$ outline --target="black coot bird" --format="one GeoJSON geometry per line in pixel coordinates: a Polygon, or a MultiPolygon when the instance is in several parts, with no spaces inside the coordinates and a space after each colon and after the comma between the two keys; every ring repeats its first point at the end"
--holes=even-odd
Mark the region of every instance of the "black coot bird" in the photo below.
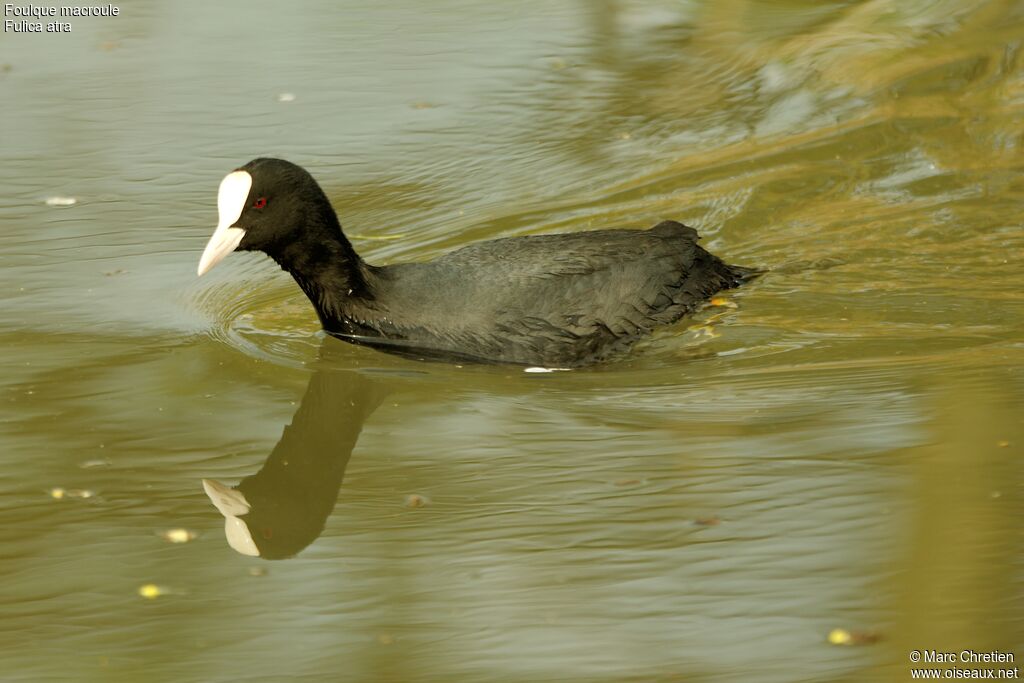
{"type": "Polygon", "coordinates": [[[680,223],[667,220],[648,230],[605,230],[506,238],[472,244],[430,261],[374,266],[361,259],[349,242],[325,193],[306,170],[282,159],[258,158],[227,175],[220,184],[218,199],[219,223],[201,258],[197,272],[202,275],[233,250],[261,250],[292,275],[312,303],[326,332],[345,340],[416,358],[571,368],[599,361],[625,349],[656,326],[673,323],[716,292],[742,284],[760,271],[726,264],[699,246],[697,231],[680,223]]]}

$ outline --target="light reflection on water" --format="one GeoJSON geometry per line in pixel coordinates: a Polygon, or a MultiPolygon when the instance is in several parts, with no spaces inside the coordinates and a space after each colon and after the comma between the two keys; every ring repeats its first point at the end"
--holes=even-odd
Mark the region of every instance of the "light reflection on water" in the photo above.
{"type": "Polygon", "coordinates": [[[0,164],[5,358],[0,511],[4,521],[2,677],[89,680],[279,680],[288,676],[366,680],[906,680],[910,648],[1021,651],[1022,355],[1021,109],[1024,105],[1020,7],[1011,2],[769,4],[732,0],[713,3],[602,2],[589,5],[308,5],[292,10],[247,7],[244,36],[230,7],[138,5],[52,42],[10,35],[0,44],[5,136],[0,164]],[[418,364],[324,338],[299,290],[265,258],[237,254],[197,282],[194,263],[213,225],[215,185],[226,171],[258,154],[278,154],[308,166],[327,188],[356,247],[373,262],[421,259],[484,237],[685,221],[700,228],[706,246],[732,262],[770,267],[769,275],[642,344],[620,362],[575,372],[528,376],[515,369],[418,364]],[[278,542],[290,524],[302,530],[277,563],[234,554],[199,482],[206,477],[251,491],[280,515],[258,529],[278,542]],[[881,636],[876,644],[841,648],[824,641],[837,626],[881,636]],[[168,545],[156,533],[175,526],[200,532],[191,544],[168,545]],[[135,592],[149,582],[170,590],[152,603],[135,592]],[[52,195],[76,197],[74,207],[45,206],[52,195]],[[53,499],[53,487],[96,495],[53,499]]]}

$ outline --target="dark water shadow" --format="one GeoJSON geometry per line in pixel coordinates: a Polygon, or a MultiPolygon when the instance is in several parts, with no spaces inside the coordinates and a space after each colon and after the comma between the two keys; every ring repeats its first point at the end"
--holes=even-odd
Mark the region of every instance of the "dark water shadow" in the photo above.
{"type": "Polygon", "coordinates": [[[318,538],[336,503],[347,465],[365,422],[389,392],[387,381],[368,377],[366,373],[332,367],[326,360],[334,344],[325,344],[321,349],[320,360],[297,410],[261,469],[232,487],[213,479],[203,479],[204,490],[225,518],[225,533],[229,545],[239,553],[270,559],[283,559],[296,555],[318,538]]]}

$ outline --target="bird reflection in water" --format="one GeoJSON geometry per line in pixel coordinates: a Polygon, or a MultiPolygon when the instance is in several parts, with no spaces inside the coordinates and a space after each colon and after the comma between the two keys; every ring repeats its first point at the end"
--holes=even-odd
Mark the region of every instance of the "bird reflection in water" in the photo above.
{"type": "Polygon", "coordinates": [[[386,392],[380,383],[357,371],[333,369],[325,366],[322,348],[320,369],[314,372],[298,410],[260,471],[243,479],[237,486],[231,487],[212,479],[203,479],[204,491],[225,518],[225,532],[229,545],[239,553],[271,559],[283,559],[299,553],[322,533],[327,518],[335,506],[346,467],[365,421],[380,404],[386,392]]]}

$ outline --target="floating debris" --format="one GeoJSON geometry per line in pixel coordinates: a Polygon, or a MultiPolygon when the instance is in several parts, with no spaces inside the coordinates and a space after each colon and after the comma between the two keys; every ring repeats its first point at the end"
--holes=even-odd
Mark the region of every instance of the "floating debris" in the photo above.
{"type": "Polygon", "coordinates": [[[62,207],[75,205],[78,199],[71,197],[54,196],[46,199],[45,202],[47,206],[56,207],[62,207]]]}
{"type": "Polygon", "coordinates": [[[694,524],[700,526],[716,526],[720,524],[722,520],[716,515],[711,516],[695,518],[694,524]]]}
{"type": "Polygon", "coordinates": [[[138,587],[138,595],[147,599],[155,599],[169,593],[169,590],[155,584],[146,584],[138,587]]]}
{"type": "Polygon", "coordinates": [[[852,636],[850,632],[844,629],[832,629],[828,635],[828,643],[835,645],[849,645],[852,641],[852,636]]]}
{"type": "Polygon", "coordinates": [[[48,490],[48,495],[55,500],[60,500],[66,498],[75,498],[86,499],[94,497],[96,494],[94,491],[86,489],[66,489],[62,487],[54,487],[48,490]]]}
{"type": "Polygon", "coordinates": [[[262,577],[267,575],[267,569],[263,567],[250,567],[248,570],[248,575],[255,577],[262,577]]]}
{"type": "Polygon", "coordinates": [[[524,372],[529,373],[549,373],[565,371],[569,371],[571,368],[552,368],[536,366],[531,367],[524,368],[524,372]]]}
{"type": "Polygon", "coordinates": [[[430,504],[430,499],[424,496],[417,494],[411,494],[405,498],[405,506],[411,508],[420,508],[430,504]]]}
{"type": "Polygon", "coordinates": [[[1007,440],[1001,440],[996,443],[996,447],[1002,448],[1006,448],[1010,446],[1010,442],[1007,440]]]}
{"type": "Polygon", "coordinates": [[[717,307],[724,307],[734,309],[738,308],[738,305],[732,301],[724,297],[714,297],[710,299],[710,305],[717,307]]]}
{"type": "Polygon", "coordinates": [[[879,633],[860,631],[850,631],[840,628],[836,628],[829,632],[827,640],[830,644],[845,646],[871,644],[879,641],[880,637],[879,633]]]}
{"type": "Polygon", "coordinates": [[[180,544],[190,542],[198,537],[198,533],[184,528],[175,528],[158,532],[158,536],[169,543],[180,544]]]}
{"type": "Polygon", "coordinates": [[[432,109],[437,107],[438,105],[429,102],[419,101],[420,102],[415,102],[410,105],[413,109],[421,110],[428,109],[432,109]]]}
{"type": "Polygon", "coordinates": [[[291,102],[295,101],[296,97],[294,93],[280,93],[277,97],[277,101],[282,103],[291,102]]]}
{"type": "Polygon", "coordinates": [[[112,462],[108,459],[99,458],[101,459],[91,459],[80,463],[79,467],[83,469],[91,469],[111,466],[112,462]]]}
{"type": "Polygon", "coordinates": [[[128,271],[124,269],[117,269],[110,271],[105,271],[103,274],[108,277],[110,277],[127,273],[128,271]]]}

